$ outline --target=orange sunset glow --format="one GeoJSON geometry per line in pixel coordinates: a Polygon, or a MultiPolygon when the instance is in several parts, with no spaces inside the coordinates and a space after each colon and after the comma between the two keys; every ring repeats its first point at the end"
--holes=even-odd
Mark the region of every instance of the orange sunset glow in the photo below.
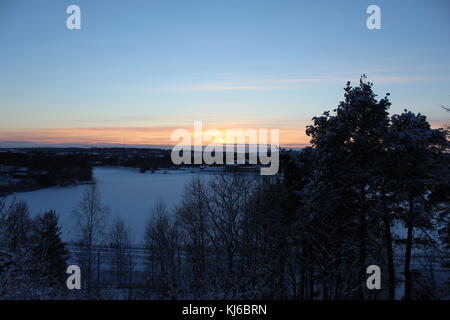
{"type": "MultiPolygon", "coordinates": [[[[91,145],[102,144],[125,145],[158,145],[171,146],[177,144],[177,141],[171,141],[171,135],[173,131],[180,128],[166,126],[168,127],[106,127],[84,128],[58,128],[38,129],[4,130],[0,131],[0,143],[9,141],[20,142],[32,142],[38,144],[82,144],[91,145]]],[[[279,128],[280,141],[280,145],[284,147],[297,147],[307,145],[309,141],[303,130],[296,127],[279,128]]],[[[203,126],[203,135],[207,129],[217,129],[223,132],[224,136],[226,129],[241,129],[246,130],[250,128],[246,127],[228,127],[223,125],[219,126],[203,126]]],[[[182,128],[187,130],[193,134],[193,128],[187,126],[182,128]]],[[[207,144],[210,142],[204,138],[202,143],[207,144]]],[[[222,141],[225,142],[225,136],[222,141]]]]}

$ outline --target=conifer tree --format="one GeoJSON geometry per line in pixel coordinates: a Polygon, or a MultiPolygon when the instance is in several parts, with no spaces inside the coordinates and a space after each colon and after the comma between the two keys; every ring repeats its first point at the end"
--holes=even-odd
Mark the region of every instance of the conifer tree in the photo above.
{"type": "Polygon", "coordinates": [[[58,223],[58,215],[53,211],[49,211],[42,214],[36,218],[34,228],[34,244],[32,252],[35,259],[42,269],[43,274],[49,277],[50,281],[55,284],[63,284],[66,277],[66,270],[67,266],[66,261],[68,257],[68,251],[61,239],[61,232],[58,223]]]}

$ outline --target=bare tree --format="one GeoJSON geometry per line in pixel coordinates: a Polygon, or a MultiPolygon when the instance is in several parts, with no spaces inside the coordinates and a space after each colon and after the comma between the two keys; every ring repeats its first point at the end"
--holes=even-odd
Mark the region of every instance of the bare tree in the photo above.
{"type": "Polygon", "coordinates": [[[177,293],[179,266],[180,240],[179,232],[177,226],[174,221],[169,215],[169,211],[164,202],[158,201],[154,206],[152,210],[152,217],[148,223],[146,230],[145,237],[146,246],[150,253],[149,258],[151,266],[153,281],[156,270],[158,271],[159,279],[159,283],[157,284],[158,290],[164,297],[174,298],[177,293]],[[158,268],[155,268],[155,260],[159,261],[158,268]]]}
{"type": "Polygon", "coordinates": [[[206,284],[207,278],[207,255],[210,248],[210,233],[211,223],[208,212],[209,208],[207,187],[203,181],[197,176],[185,186],[185,190],[180,205],[176,210],[177,221],[182,233],[184,247],[186,251],[186,257],[190,266],[189,276],[186,278],[190,280],[190,287],[192,287],[195,294],[201,294],[206,284]]]}
{"type": "Polygon", "coordinates": [[[88,292],[89,292],[92,286],[92,278],[94,253],[94,246],[99,244],[103,238],[108,216],[110,212],[110,208],[102,204],[98,190],[94,181],[94,184],[88,186],[85,191],[83,197],[78,206],[73,212],[76,221],[76,225],[79,233],[79,241],[82,251],[81,257],[84,268],[84,272],[83,272],[88,292]]]}
{"type": "Polygon", "coordinates": [[[130,285],[129,281],[131,270],[132,263],[132,259],[130,251],[131,243],[131,235],[127,227],[122,219],[117,218],[113,225],[109,235],[110,239],[110,245],[113,250],[113,267],[116,275],[117,287],[121,287],[125,285],[125,284],[130,285]]]}
{"type": "Polygon", "coordinates": [[[248,178],[243,175],[235,174],[232,175],[224,174],[210,182],[209,211],[212,227],[211,238],[215,251],[218,269],[216,271],[225,290],[230,292],[235,291],[239,281],[236,281],[237,277],[236,261],[239,250],[242,245],[242,241],[244,221],[250,200],[251,182],[248,178]]]}
{"type": "Polygon", "coordinates": [[[6,214],[4,223],[5,223],[6,246],[9,251],[13,253],[28,245],[28,241],[30,237],[32,222],[29,216],[29,210],[27,204],[24,202],[13,202],[9,208],[6,214]]]}

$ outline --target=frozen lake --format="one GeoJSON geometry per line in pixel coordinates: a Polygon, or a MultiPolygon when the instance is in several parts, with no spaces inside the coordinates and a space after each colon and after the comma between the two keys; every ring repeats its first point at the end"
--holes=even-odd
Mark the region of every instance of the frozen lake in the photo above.
{"type": "MultiPolygon", "coordinates": [[[[131,229],[133,234],[133,242],[142,243],[146,223],[151,215],[151,209],[154,203],[161,198],[171,209],[178,203],[181,198],[185,184],[189,182],[193,177],[198,176],[205,180],[209,179],[214,173],[197,173],[186,170],[181,170],[141,174],[137,169],[110,167],[95,167],[93,172],[103,204],[107,205],[111,208],[110,223],[116,217],[121,217],[131,229]]],[[[54,187],[28,192],[15,193],[16,200],[26,201],[33,216],[45,211],[53,209],[59,214],[63,237],[64,241],[71,241],[76,239],[76,233],[74,229],[75,223],[72,212],[76,208],[82,197],[86,185],[63,187],[54,187]]]]}

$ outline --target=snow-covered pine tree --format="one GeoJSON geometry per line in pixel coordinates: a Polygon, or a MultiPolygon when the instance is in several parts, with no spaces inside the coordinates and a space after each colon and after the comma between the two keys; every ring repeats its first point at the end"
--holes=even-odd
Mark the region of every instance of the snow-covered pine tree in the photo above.
{"type": "Polygon", "coordinates": [[[55,211],[48,211],[36,217],[33,228],[32,254],[37,264],[39,264],[41,268],[41,272],[48,277],[51,282],[49,285],[61,286],[65,286],[68,251],[61,239],[61,232],[58,223],[58,216],[55,211]]]}

